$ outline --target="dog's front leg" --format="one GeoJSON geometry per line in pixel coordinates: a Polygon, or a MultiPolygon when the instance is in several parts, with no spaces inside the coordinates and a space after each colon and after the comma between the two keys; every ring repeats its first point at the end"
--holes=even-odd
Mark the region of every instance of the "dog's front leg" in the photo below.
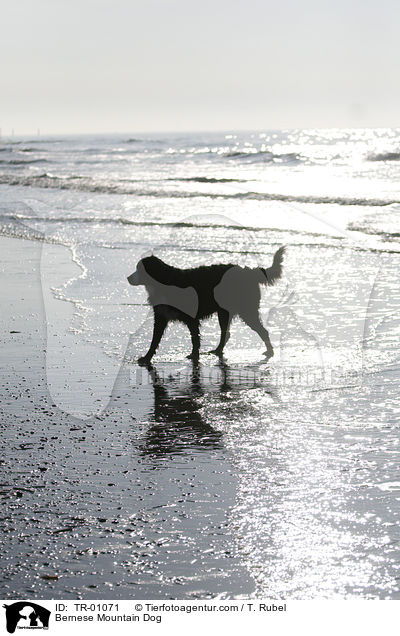
{"type": "Polygon", "coordinates": [[[159,311],[155,307],[154,312],[154,322],[153,335],[151,343],[149,350],[146,355],[138,359],[138,363],[142,365],[149,364],[158,347],[166,327],[168,323],[168,319],[159,311]]]}
{"type": "Polygon", "coordinates": [[[221,356],[225,345],[228,341],[230,336],[229,330],[232,317],[228,311],[222,309],[218,311],[218,318],[221,331],[220,341],[216,349],[209,352],[221,356]]]}
{"type": "Polygon", "coordinates": [[[192,346],[192,352],[187,357],[193,360],[199,360],[200,344],[200,336],[199,321],[195,319],[193,322],[187,323],[191,334],[192,346]]]}

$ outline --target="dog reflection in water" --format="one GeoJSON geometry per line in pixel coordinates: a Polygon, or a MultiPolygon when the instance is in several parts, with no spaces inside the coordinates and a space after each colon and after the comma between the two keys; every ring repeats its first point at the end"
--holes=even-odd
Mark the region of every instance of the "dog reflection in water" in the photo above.
{"type": "Polygon", "coordinates": [[[273,285],[282,276],[282,264],[285,247],[280,247],[275,254],[270,268],[253,268],[219,264],[188,269],[181,269],[171,266],[154,256],[144,258],[138,263],[136,271],[128,277],[128,282],[133,286],[144,285],[147,291],[149,303],[153,307],[154,317],[153,335],[149,350],[144,357],[139,358],[139,363],[145,365],[150,362],[156,351],[169,321],[179,321],[184,323],[190,331],[192,343],[192,352],[188,357],[195,361],[199,359],[200,347],[200,322],[217,312],[221,332],[219,345],[211,352],[221,357],[225,345],[229,338],[229,330],[232,319],[237,315],[260,336],[266,347],[265,355],[269,360],[274,354],[268,332],[260,321],[259,310],[261,296],[260,285],[273,285]]]}
{"type": "Polygon", "coordinates": [[[150,374],[154,392],[154,424],[148,429],[141,450],[144,455],[159,456],[183,454],[189,451],[223,449],[222,432],[216,430],[210,425],[204,421],[200,411],[202,404],[201,399],[204,393],[201,384],[197,365],[193,365],[190,379],[187,385],[175,385],[170,392],[166,387],[168,382],[160,377],[156,369],[149,364],[147,368],[150,374]],[[175,395],[173,389],[180,391],[175,395]]]}

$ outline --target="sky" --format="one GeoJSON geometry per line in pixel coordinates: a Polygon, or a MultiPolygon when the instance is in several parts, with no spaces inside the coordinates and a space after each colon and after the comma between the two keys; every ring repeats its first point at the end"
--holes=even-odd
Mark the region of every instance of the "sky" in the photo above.
{"type": "Polygon", "coordinates": [[[400,3],[396,0],[201,0],[32,0],[3,0],[1,7],[0,70],[0,126],[3,135],[34,134],[40,128],[41,134],[166,131],[258,130],[305,127],[398,127],[400,119],[400,48],[399,43],[400,3]]]}

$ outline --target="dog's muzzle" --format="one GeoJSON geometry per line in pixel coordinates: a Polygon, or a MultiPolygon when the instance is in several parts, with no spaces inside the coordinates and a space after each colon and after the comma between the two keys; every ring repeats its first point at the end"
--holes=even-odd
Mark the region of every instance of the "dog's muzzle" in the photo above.
{"type": "Polygon", "coordinates": [[[138,285],[140,284],[139,277],[137,272],[135,272],[128,276],[127,279],[130,285],[138,285]]]}
{"type": "Polygon", "coordinates": [[[140,279],[139,273],[136,269],[136,272],[134,272],[129,276],[128,277],[128,283],[131,285],[143,285],[142,281],[140,279]]]}

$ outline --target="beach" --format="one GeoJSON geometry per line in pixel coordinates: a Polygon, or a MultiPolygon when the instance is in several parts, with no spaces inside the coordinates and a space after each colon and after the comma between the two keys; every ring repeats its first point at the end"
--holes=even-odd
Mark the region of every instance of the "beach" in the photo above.
{"type": "Polygon", "coordinates": [[[0,177],[1,224],[2,370],[0,430],[2,449],[2,597],[101,599],[378,599],[400,599],[399,357],[399,272],[397,158],[398,130],[374,131],[304,131],[171,137],[65,138],[4,144],[0,177]],[[287,245],[283,278],[275,287],[263,290],[261,316],[270,333],[276,356],[266,363],[259,338],[242,323],[235,320],[223,362],[206,353],[219,341],[216,318],[203,323],[200,367],[185,359],[191,341],[183,326],[169,327],[149,371],[136,364],[150,343],[152,319],[143,288],[130,288],[126,280],[140,258],[151,252],[179,268],[221,262],[268,267],[277,247],[287,245]]]}

